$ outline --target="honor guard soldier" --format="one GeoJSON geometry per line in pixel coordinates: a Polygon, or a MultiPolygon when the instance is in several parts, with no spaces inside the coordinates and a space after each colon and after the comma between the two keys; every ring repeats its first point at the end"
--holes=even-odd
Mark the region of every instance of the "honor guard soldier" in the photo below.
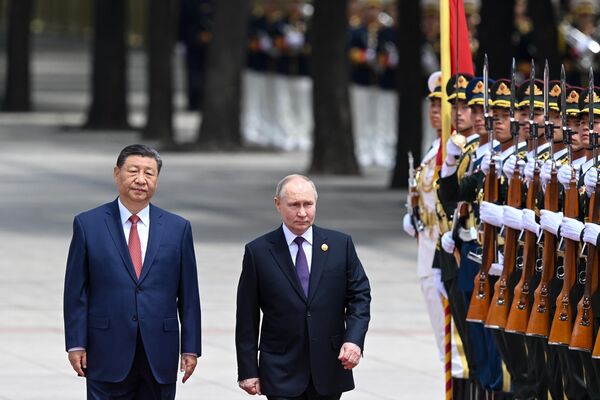
{"type": "MultiPolygon", "coordinates": [[[[439,241],[440,231],[447,226],[438,218],[437,207],[439,202],[435,188],[437,181],[436,158],[440,144],[441,126],[441,72],[437,71],[431,75],[428,82],[430,93],[428,97],[430,101],[428,113],[431,126],[436,130],[437,136],[426,153],[416,171],[411,163],[411,196],[418,196],[418,207],[412,207],[403,219],[403,228],[406,233],[418,239],[417,272],[421,282],[421,290],[433,330],[438,352],[439,359],[443,363],[445,359],[445,348],[444,344],[445,330],[445,319],[441,296],[448,298],[442,279],[442,271],[439,258],[436,258],[436,248],[439,241]]],[[[462,378],[466,376],[456,340],[452,339],[452,376],[457,387],[462,384],[462,378]]],[[[410,197],[407,204],[411,204],[410,197]]]]}
{"type": "MultiPolygon", "coordinates": [[[[496,241],[499,253],[497,263],[492,263],[488,273],[491,276],[498,276],[498,283],[494,284],[494,292],[484,324],[491,333],[510,378],[510,382],[503,382],[504,398],[510,398],[510,393],[514,394],[515,398],[527,398],[527,394],[532,392],[527,373],[525,342],[523,337],[504,332],[507,316],[512,300],[512,292],[519,279],[520,273],[515,267],[518,251],[518,236],[522,228],[520,219],[515,223],[516,207],[521,208],[521,182],[519,177],[508,176],[502,172],[502,165],[511,157],[516,164],[516,159],[523,159],[527,143],[519,135],[519,129],[514,124],[516,105],[516,85],[513,81],[505,79],[497,80],[491,88],[491,107],[494,118],[494,136],[500,143],[500,154],[494,158],[488,151],[482,162],[482,168],[486,181],[493,178],[490,174],[490,164],[493,159],[499,180],[499,196],[497,203],[482,201],[479,209],[481,221],[496,227],[500,233],[504,225],[504,236],[499,235],[496,241]]],[[[490,286],[494,282],[495,278],[490,280],[490,286]]]]}
{"type": "Polygon", "coordinates": [[[378,33],[381,26],[378,18],[380,11],[380,0],[366,0],[363,23],[350,31],[349,55],[351,66],[351,78],[352,82],[358,85],[366,86],[375,85],[377,82],[377,76],[376,69],[377,61],[378,33]]]}
{"type": "Polygon", "coordinates": [[[589,137],[590,146],[588,152],[589,159],[582,166],[584,187],[580,188],[579,193],[584,201],[580,203],[580,214],[578,220],[564,218],[562,228],[566,223],[572,231],[572,236],[579,234],[587,246],[587,261],[581,258],[576,270],[575,281],[569,293],[569,302],[572,307],[574,327],[569,346],[570,352],[577,352],[583,369],[583,377],[585,381],[585,387],[589,398],[600,398],[600,366],[597,359],[600,355],[600,349],[593,344],[597,342],[597,318],[600,314],[596,290],[593,283],[598,274],[597,265],[593,260],[597,257],[598,221],[597,187],[598,163],[597,134],[600,130],[600,88],[593,87],[593,90],[585,89],[580,95],[580,133],[589,137]],[[581,335],[577,332],[583,327],[577,325],[586,325],[581,318],[587,318],[588,333],[591,337],[590,341],[593,346],[582,346],[581,335]],[[587,303],[590,308],[592,318],[584,317],[580,307],[582,303],[587,303]],[[588,223],[582,230],[582,219],[588,223]]]}
{"type": "MultiPolygon", "coordinates": [[[[482,78],[473,79],[467,75],[459,73],[451,78],[446,86],[448,99],[452,104],[452,118],[459,133],[466,137],[462,150],[457,144],[458,135],[452,135],[446,145],[446,158],[442,167],[438,195],[442,203],[460,202],[453,219],[453,229],[442,236],[441,243],[446,252],[453,253],[455,248],[460,248],[460,266],[458,272],[458,286],[468,306],[473,290],[473,280],[479,269],[479,264],[470,258],[469,254],[477,254],[480,248],[478,241],[478,208],[477,199],[483,180],[483,173],[479,167],[484,155],[492,145],[488,140],[482,109],[484,94],[482,78]]],[[[490,393],[502,391],[502,373],[501,360],[492,337],[480,324],[468,322],[469,342],[475,356],[476,378],[480,387],[477,391],[484,390],[490,393]]]]}

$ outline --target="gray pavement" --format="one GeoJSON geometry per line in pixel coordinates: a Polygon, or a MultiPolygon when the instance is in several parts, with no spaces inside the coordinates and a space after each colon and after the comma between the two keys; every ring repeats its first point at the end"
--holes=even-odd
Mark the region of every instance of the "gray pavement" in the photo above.
{"type": "MultiPolygon", "coordinates": [[[[75,376],[68,363],[64,347],[62,319],[62,287],[73,216],[77,213],[113,199],[116,195],[111,173],[118,151],[127,144],[140,141],[136,133],[82,133],[74,126],[82,120],[86,102],[87,53],[84,47],[75,45],[48,49],[37,44],[35,62],[37,111],[32,114],[0,114],[0,400],[84,399],[84,380],[75,376]],[[62,129],[65,124],[73,126],[68,130],[62,129]]],[[[249,398],[237,386],[234,341],[235,295],[244,243],[276,226],[280,221],[272,206],[273,186],[285,174],[306,170],[309,155],[304,153],[241,153],[232,154],[212,153],[163,153],[164,167],[154,202],[191,220],[194,230],[203,316],[203,354],[195,374],[185,385],[178,384],[178,399],[206,399],[231,400],[249,398]]],[[[373,287],[372,320],[365,347],[365,356],[355,373],[357,389],[342,397],[351,400],[439,399],[444,396],[443,367],[438,358],[415,271],[416,243],[401,232],[404,192],[387,191],[388,171],[371,167],[360,177],[313,177],[319,189],[317,224],[352,234],[373,287]]],[[[139,75],[143,70],[143,57],[136,52],[132,56],[132,74],[138,76],[132,85],[132,120],[138,119],[144,100],[139,75]]],[[[197,117],[179,112],[177,120],[180,138],[184,140],[194,133],[197,117]]]]}

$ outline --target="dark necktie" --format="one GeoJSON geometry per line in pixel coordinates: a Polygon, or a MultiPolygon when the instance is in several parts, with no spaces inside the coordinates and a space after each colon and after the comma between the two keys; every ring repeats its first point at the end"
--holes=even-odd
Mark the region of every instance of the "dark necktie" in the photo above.
{"type": "Polygon", "coordinates": [[[309,286],[309,272],[307,259],[303,249],[302,243],[306,240],[302,237],[298,236],[294,240],[298,247],[298,252],[297,252],[295,265],[296,269],[301,285],[306,296],[308,296],[309,286]]]}
{"type": "Polygon", "coordinates": [[[136,214],[130,216],[129,220],[131,221],[131,228],[129,233],[129,237],[128,246],[130,254],[133,264],[136,275],[139,279],[141,273],[142,267],[142,259],[141,244],[137,228],[137,224],[140,219],[136,214]]]}

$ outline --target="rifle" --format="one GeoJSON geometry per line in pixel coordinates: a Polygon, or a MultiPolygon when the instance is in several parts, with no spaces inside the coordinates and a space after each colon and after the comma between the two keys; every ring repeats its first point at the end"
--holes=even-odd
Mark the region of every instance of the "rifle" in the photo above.
{"type": "MultiPolygon", "coordinates": [[[[598,255],[598,248],[594,245],[587,243],[587,260],[585,274],[585,280],[584,293],[577,306],[577,313],[569,345],[569,349],[590,352],[592,349],[594,319],[591,304],[591,298],[597,290],[598,284],[598,279],[597,275],[599,258],[598,255]]],[[[593,85],[594,81],[592,68],[590,65],[589,74],[589,80],[590,80],[588,93],[589,99],[589,133],[592,144],[594,163],[592,172],[597,173],[598,169],[597,151],[598,145],[598,134],[594,130],[594,89],[593,85]]],[[[589,211],[589,222],[594,223],[600,222],[600,191],[600,186],[598,183],[590,198],[589,211]]],[[[597,339],[596,341],[597,345],[600,343],[597,339]]]]}
{"type": "MultiPolygon", "coordinates": [[[[523,334],[526,332],[530,310],[530,282],[533,275],[537,257],[537,237],[535,233],[525,230],[524,257],[524,264],[520,279],[514,290],[513,300],[509,314],[505,330],[507,332],[523,334]]],[[[535,164],[533,180],[529,185],[527,193],[526,204],[526,208],[535,211],[536,201],[540,191],[540,170],[537,164],[537,152],[538,126],[534,119],[535,67],[534,61],[532,59],[529,87],[529,109],[530,145],[534,156],[535,164]]]]}
{"type": "MultiPolygon", "coordinates": [[[[550,333],[548,343],[554,345],[570,345],[572,331],[573,329],[573,316],[572,307],[570,299],[570,291],[575,281],[577,261],[577,251],[579,243],[569,239],[565,239],[564,265],[563,286],[557,298],[556,305],[556,310],[552,324],[550,333]]],[[[574,171],[573,169],[570,182],[565,194],[565,200],[564,213],[566,217],[577,218],[579,214],[578,194],[574,171]]],[[[592,93],[591,91],[590,115],[593,115],[593,80],[590,82],[592,93]]],[[[593,123],[593,117],[589,118],[593,123]]],[[[572,166],[572,158],[570,162],[572,166]]]]}
{"type": "MultiPolygon", "coordinates": [[[[466,319],[466,321],[484,323],[488,313],[490,301],[490,288],[488,272],[495,259],[497,251],[496,243],[497,239],[496,227],[490,224],[483,222],[483,232],[482,261],[479,272],[474,279],[474,287],[466,319]]],[[[491,150],[491,159],[489,173],[485,179],[484,192],[484,200],[493,203],[498,202],[498,180],[496,174],[496,167],[494,159],[495,155],[493,140],[493,118],[489,112],[488,64],[487,53],[484,58],[483,74],[484,88],[484,102],[483,106],[486,130],[488,134],[488,142],[491,150]]]]}
{"type": "MultiPolygon", "coordinates": [[[[485,327],[496,329],[504,329],[508,318],[508,311],[510,307],[510,295],[508,291],[508,280],[516,264],[519,231],[505,226],[504,265],[501,275],[494,287],[494,295],[491,301],[487,317],[485,323],[485,327]]],[[[514,151],[514,155],[518,156],[519,123],[515,118],[516,69],[515,64],[515,60],[513,57],[512,64],[511,80],[510,118],[511,135],[513,139],[514,151]]],[[[516,168],[512,177],[508,185],[508,194],[507,205],[517,208],[521,207],[522,185],[520,175],[520,169],[516,168]]]]}
{"type": "Polygon", "coordinates": [[[419,216],[419,195],[417,185],[416,174],[414,166],[414,158],[411,151],[408,152],[409,174],[408,185],[409,189],[407,201],[406,205],[407,211],[410,216],[411,222],[416,232],[417,240],[419,232],[423,231],[424,227],[422,222],[419,216]]]}
{"type": "MultiPolygon", "coordinates": [[[[550,325],[549,310],[549,285],[554,276],[556,264],[556,239],[555,235],[548,231],[543,231],[543,268],[540,282],[534,293],[534,299],[528,325],[526,332],[527,336],[548,337],[550,325]]],[[[552,162],[551,177],[546,187],[545,196],[545,209],[554,212],[558,211],[558,189],[557,172],[551,144],[551,158],[552,162]]],[[[544,72],[544,120],[545,136],[548,142],[552,143],[554,132],[554,125],[549,118],[549,75],[548,62],[546,61],[544,72]]],[[[564,91],[565,90],[564,71],[564,66],[561,75],[561,97],[563,109],[563,122],[566,128],[566,99],[564,91]]]]}

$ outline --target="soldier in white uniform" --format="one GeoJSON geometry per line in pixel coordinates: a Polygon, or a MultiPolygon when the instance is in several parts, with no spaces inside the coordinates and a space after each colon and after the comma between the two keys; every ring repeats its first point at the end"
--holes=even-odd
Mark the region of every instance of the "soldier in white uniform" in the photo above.
{"type": "MultiPolygon", "coordinates": [[[[436,157],[440,146],[441,124],[441,72],[433,72],[429,79],[430,100],[429,117],[431,125],[437,132],[437,137],[423,158],[416,175],[419,200],[418,220],[422,226],[422,230],[417,231],[414,220],[409,214],[404,215],[403,226],[406,233],[413,237],[417,237],[418,248],[417,261],[417,273],[421,282],[421,288],[433,330],[439,354],[440,360],[444,361],[444,324],[445,320],[442,302],[442,296],[447,297],[441,277],[441,271],[440,266],[434,266],[434,258],[440,234],[440,229],[437,211],[438,200],[435,185],[437,177],[436,171],[436,157]]],[[[452,377],[457,378],[466,377],[465,369],[454,338],[452,344],[452,377]]]]}

